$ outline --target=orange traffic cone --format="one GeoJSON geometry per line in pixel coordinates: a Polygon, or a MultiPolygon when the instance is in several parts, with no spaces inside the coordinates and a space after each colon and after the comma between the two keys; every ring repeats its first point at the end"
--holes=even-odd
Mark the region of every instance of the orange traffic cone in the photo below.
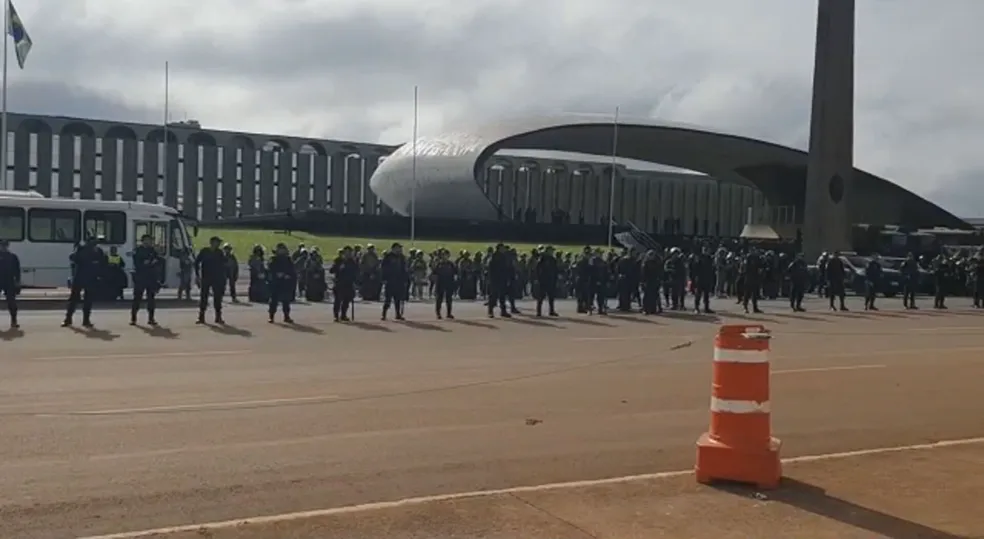
{"type": "Polygon", "coordinates": [[[780,440],[771,436],[769,348],[771,335],[762,325],[731,325],[721,327],[715,341],[710,430],[698,439],[697,446],[696,478],[699,482],[730,481],[752,484],[762,489],[777,488],[781,479],[780,440]]]}

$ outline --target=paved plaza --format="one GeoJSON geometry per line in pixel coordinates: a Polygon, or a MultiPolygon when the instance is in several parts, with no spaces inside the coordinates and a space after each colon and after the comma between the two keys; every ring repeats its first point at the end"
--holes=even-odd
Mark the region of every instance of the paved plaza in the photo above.
{"type": "Polygon", "coordinates": [[[479,304],[460,304],[458,321],[435,321],[430,305],[411,305],[407,322],[379,322],[378,305],[360,305],[355,324],[332,324],[328,306],[298,306],[295,326],[267,324],[263,306],[229,306],[226,327],[194,325],[195,311],[177,307],[158,314],[163,328],[129,327],[123,311],[97,311],[95,331],[58,328],[61,312],[24,312],[21,333],[0,333],[0,411],[4,426],[0,452],[0,536],[21,539],[79,537],[258,538],[410,537],[572,539],[600,537],[624,539],[670,537],[954,538],[984,536],[984,521],[973,507],[984,484],[984,429],[979,399],[984,370],[984,313],[968,309],[829,313],[814,299],[806,313],[790,313],[778,303],[764,303],[765,314],[748,317],[730,302],[718,301],[719,316],[581,316],[565,301],[559,319],[486,319],[479,304]],[[787,459],[785,487],[771,494],[698,486],[686,471],[694,465],[694,440],[707,428],[713,336],[721,323],[761,323],[773,331],[773,425],[787,459]],[[799,457],[861,451],[818,461],[799,457]],[[893,452],[864,451],[914,445],[919,448],[893,452]],[[924,446],[942,440],[965,440],[956,445],[924,446]]]}

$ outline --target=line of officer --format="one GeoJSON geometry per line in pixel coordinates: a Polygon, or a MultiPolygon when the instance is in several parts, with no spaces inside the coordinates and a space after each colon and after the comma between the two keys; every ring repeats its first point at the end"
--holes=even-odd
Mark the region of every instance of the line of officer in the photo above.
{"type": "Polygon", "coordinates": [[[194,268],[200,291],[198,324],[205,324],[205,314],[208,307],[210,293],[212,297],[215,316],[215,324],[225,324],[222,314],[222,301],[226,286],[227,270],[225,254],[221,248],[222,240],[218,237],[211,237],[208,246],[203,248],[197,255],[194,268]]]}
{"type": "Polygon", "coordinates": [[[105,239],[100,236],[91,236],[69,257],[73,269],[70,294],[67,310],[62,326],[67,327],[72,326],[74,314],[81,302],[83,317],[82,325],[87,328],[94,327],[91,320],[91,313],[94,299],[99,287],[99,279],[104,274],[108,264],[106,255],[97,244],[105,239]]]}
{"type": "Polygon", "coordinates": [[[0,290],[4,295],[7,309],[10,319],[10,329],[19,329],[18,318],[18,307],[16,298],[20,291],[21,281],[21,266],[19,258],[17,255],[9,251],[9,242],[6,240],[0,240],[0,290]]]}
{"type": "Polygon", "coordinates": [[[144,299],[146,299],[146,308],[148,316],[148,324],[153,327],[158,325],[155,318],[156,308],[156,296],[161,286],[162,272],[164,262],[153,242],[152,236],[144,234],[141,238],[141,243],[135,249],[132,256],[134,265],[133,282],[133,297],[131,307],[131,314],[130,325],[137,325],[137,317],[144,299]]]}

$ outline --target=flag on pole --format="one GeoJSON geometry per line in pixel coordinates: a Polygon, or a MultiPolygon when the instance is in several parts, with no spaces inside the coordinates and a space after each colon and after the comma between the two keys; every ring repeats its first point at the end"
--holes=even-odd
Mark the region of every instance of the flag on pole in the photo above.
{"type": "Polygon", "coordinates": [[[15,52],[19,67],[24,70],[25,63],[33,44],[31,39],[13,5],[12,0],[6,0],[8,10],[8,24],[7,33],[13,40],[15,48],[15,52]]]}

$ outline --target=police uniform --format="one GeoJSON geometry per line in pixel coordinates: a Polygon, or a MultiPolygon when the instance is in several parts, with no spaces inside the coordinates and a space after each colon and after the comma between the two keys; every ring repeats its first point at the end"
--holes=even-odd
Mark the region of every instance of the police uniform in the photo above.
{"type": "Polygon", "coordinates": [[[83,326],[88,328],[93,326],[91,318],[94,296],[98,289],[100,278],[105,274],[107,263],[106,255],[97,244],[99,238],[91,238],[84,243],[80,245],[70,257],[73,268],[70,296],[63,327],[72,326],[74,314],[81,302],[83,315],[83,326]]]}
{"type": "Polygon", "coordinates": [[[133,278],[133,297],[131,307],[131,325],[137,325],[137,315],[141,307],[141,303],[145,298],[148,317],[148,324],[152,326],[158,325],[155,319],[156,305],[156,296],[161,283],[163,260],[155,247],[147,245],[138,245],[133,252],[134,273],[133,278]]]}
{"type": "Polygon", "coordinates": [[[10,318],[10,325],[11,329],[15,329],[19,328],[18,321],[18,308],[16,297],[19,292],[21,283],[21,264],[17,255],[9,251],[9,242],[6,240],[0,240],[0,291],[5,296],[6,305],[10,318]]]}
{"type": "Polygon", "coordinates": [[[200,291],[198,324],[205,324],[205,315],[211,294],[216,324],[224,324],[222,313],[222,301],[226,286],[227,272],[226,257],[220,246],[221,239],[213,236],[210,240],[210,246],[202,249],[195,260],[195,271],[199,281],[200,291]]]}

